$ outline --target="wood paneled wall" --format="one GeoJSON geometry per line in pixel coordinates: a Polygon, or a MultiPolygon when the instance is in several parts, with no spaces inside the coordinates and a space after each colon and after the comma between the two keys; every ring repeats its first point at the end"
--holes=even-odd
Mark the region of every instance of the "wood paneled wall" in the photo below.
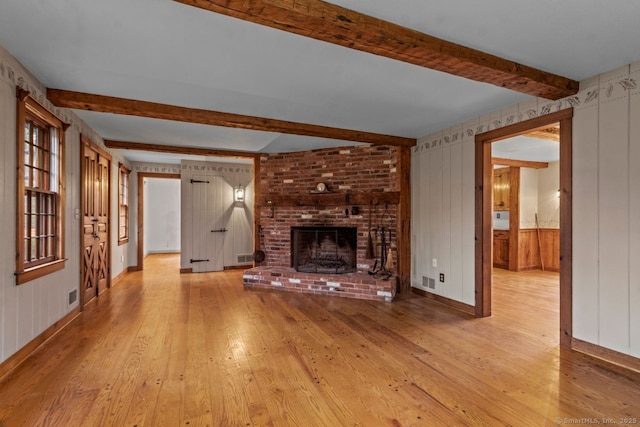
{"type": "Polygon", "coordinates": [[[544,270],[560,272],[560,229],[540,229],[540,244],[538,244],[538,235],[536,229],[521,229],[520,231],[518,264],[517,271],[540,269],[544,263],[544,270]],[[542,252],[542,258],[539,256],[542,252]]]}
{"type": "MultiPolygon", "coordinates": [[[[544,114],[574,107],[573,132],[573,334],[575,338],[640,358],[640,263],[630,261],[640,257],[640,203],[640,62],[582,82],[580,92],[570,98],[554,101],[535,98],[421,138],[412,154],[412,286],[423,290],[468,304],[474,304],[474,274],[475,262],[473,254],[474,231],[474,135],[482,133],[544,114]],[[435,278],[435,290],[423,286],[423,276],[435,278]],[[445,273],[445,283],[438,282],[439,273],[445,273]],[[437,268],[431,264],[434,258],[438,260],[437,268]]],[[[549,268],[555,264],[549,259],[549,268]]]]}
{"type": "Polygon", "coordinates": [[[592,343],[640,358],[640,265],[637,261],[640,257],[640,148],[640,88],[636,85],[640,80],[640,62],[601,75],[582,84],[581,90],[590,94],[593,101],[576,106],[574,120],[574,258],[574,337],[592,343]]]}
{"type": "MultiPolygon", "coordinates": [[[[103,140],[71,111],[53,107],[44,96],[45,88],[8,52],[0,46],[0,195],[2,202],[0,213],[0,234],[11,244],[0,245],[0,363],[8,359],[46,331],[52,334],[57,322],[77,309],[79,300],[72,304],[68,304],[68,292],[80,289],[80,233],[78,220],[75,216],[75,210],[79,209],[80,133],[84,134],[103,147],[103,140]],[[16,287],[14,274],[15,264],[14,242],[16,234],[15,224],[16,206],[16,86],[27,89],[40,101],[71,125],[65,135],[66,192],[65,209],[65,255],[67,259],[64,269],[16,287]]],[[[111,277],[119,275],[126,267],[128,245],[117,246],[117,227],[112,227],[110,242],[112,252],[111,277]]],[[[112,200],[117,200],[117,173],[113,173],[111,182],[112,200]]],[[[126,163],[121,155],[112,152],[112,170],[117,171],[118,162],[126,163]]],[[[117,205],[110,213],[117,220],[117,205]]]]}

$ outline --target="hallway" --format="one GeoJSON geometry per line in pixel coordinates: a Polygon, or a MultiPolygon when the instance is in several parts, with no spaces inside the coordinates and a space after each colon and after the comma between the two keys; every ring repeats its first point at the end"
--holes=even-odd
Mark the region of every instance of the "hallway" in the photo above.
{"type": "Polygon", "coordinates": [[[609,417],[615,419],[640,416],[640,375],[626,372],[558,347],[557,310],[539,312],[514,302],[529,298],[545,298],[554,308],[552,287],[545,285],[544,275],[530,274],[537,286],[514,287],[496,277],[496,316],[479,320],[422,297],[407,295],[390,304],[285,292],[244,291],[241,271],[179,275],[177,254],[147,256],[144,271],[132,273],[96,301],[0,384],[0,426],[222,426],[346,426],[555,425],[557,418],[609,417]]]}

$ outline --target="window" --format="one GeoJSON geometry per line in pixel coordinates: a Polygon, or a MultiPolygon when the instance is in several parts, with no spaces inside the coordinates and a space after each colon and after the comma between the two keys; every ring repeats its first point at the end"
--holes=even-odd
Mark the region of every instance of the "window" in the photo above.
{"type": "Polygon", "coordinates": [[[17,285],[64,268],[64,164],[63,160],[64,134],[67,125],[31,96],[28,92],[18,88],[17,127],[17,211],[16,271],[17,285]]]}
{"type": "Polygon", "coordinates": [[[119,164],[119,175],[118,212],[118,244],[120,245],[128,242],[129,238],[129,176],[131,171],[121,164],[119,164]]]}

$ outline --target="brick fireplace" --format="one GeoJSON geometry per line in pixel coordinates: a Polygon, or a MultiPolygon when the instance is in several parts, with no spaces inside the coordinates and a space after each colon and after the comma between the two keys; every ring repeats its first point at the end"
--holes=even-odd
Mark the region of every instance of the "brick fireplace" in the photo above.
{"type": "MultiPolygon", "coordinates": [[[[383,280],[368,274],[374,267],[375,259],[366,259],[366,252],[370,217],[373,237],[380,236],[383,229],[394,260],[396,260],[396,241],[399,182],[396,166],[397,149],[387,146],[360,146],[340,149],[327,149],[262,156],[257,178],[256,225],[260,242],[258,246],[265,254],[265,261],[244,272],[244,288],[271,289],[385,301],[391,301],[396,295],[395,267],[389,280],[383,280]],[[312,266],[296,270],[293,255],[295,251],[294,230],[306,231],[297,240],[307,258],[324,247],[330,252],[323,255],[327,265],[318,269],[312,266]],[[346,243],[347,237],[332,233],[346,230],[353,236],[353,242],[346,243]],[[315,192],[317,182],[326,183],[328,192],[315,192]],[[345,268],[343,264],[349,264],[353,268],[345,268]]],[[[380,253],[380,246],[376,246],[378,257],[380,253]]]]}

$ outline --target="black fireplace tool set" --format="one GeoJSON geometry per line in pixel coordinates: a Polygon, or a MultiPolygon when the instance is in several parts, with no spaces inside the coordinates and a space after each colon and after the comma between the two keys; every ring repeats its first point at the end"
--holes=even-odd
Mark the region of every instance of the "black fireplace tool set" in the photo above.
{"type": "MultiPolygon", "coordinates": [[[[372,270],[367,273],[377,279],[385,280],[389,280],[392,274],[393,264],[392,255],[390,247],[391,234],[391,230],[381,225],[372,230],[371,225],[371,217],[372,211],[370,202],[369,207],[369,222],[368,239],[365,257],[371,259],[376,258],[372,270]],[[380,256],[376,257],[375,252],[375,246],[380,246],[380,256]],[[372,231],[375,232],[376,245],[373,241],[372,231]],[[387,241],[387,235],[389,239],[387,241]]],[[[385,209],[382,218],[377,218],[378,225],[382,223],[381,219],[384,219],[385,215],[389,217],[388,208],[388,204],[385,204],[385,209]]],[[[376,218],[377,216],[377,204],[376,206],[376,218]]]]}

